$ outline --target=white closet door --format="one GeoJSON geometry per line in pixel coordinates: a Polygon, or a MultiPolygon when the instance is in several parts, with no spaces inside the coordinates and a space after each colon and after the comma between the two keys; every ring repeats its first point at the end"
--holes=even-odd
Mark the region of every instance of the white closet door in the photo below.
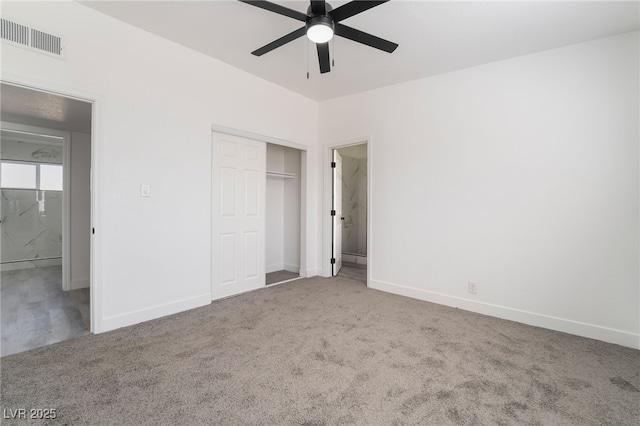
{"type": "Polygon", "coordinates": [[[265,286],[265,203],[266,143],[234,136],[213,132],[212,147],[212,300],[217,299],[259,288],[265,286]]]}

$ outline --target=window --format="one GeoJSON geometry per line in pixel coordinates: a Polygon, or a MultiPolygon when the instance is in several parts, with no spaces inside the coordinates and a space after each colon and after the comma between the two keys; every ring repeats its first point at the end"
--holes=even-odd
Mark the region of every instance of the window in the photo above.
{"type": "Polygon", "coordinates": [[[40,190],[45,190],[62,191],[63,187],[63,169],[61,165],[40,164],[40,181],[38,186],[40,190]]]}
{"type": "Polygon", "coordinates": [[[37,165],[33,164],[26,164],[2,162],[1,167],[0,185],[4,188],[13,188],[36,189],[37,171],[37,165]]]}
{"type": "Polygon", "coordinates": [[[52,164],[28,163],[23,163],[4,161],[0,163],[0,187],[4,188],[19,189],[31,189],[57,191],[63,191],[63,169],[62,165],[52,164]]]}

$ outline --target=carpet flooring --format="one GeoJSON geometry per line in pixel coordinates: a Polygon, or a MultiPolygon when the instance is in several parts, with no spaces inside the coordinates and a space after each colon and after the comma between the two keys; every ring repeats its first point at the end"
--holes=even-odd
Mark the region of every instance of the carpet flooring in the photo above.
{"type": "Polygon", "coordinates": [[[47,422],[4,419],[2,424],[164,425],[188,424],[245,425],[462,425],[466,424],[507,425],[638,425],[640,421],[640,351],[632,349],[507,321],[372,290],[353,280],[341,278],[313,278],[294,281],[212,303],[205,307],[99,335],[87,335],[61,343],[2,358],[1,406],[5,409],[56,408],[57,419],[47,422]]]}

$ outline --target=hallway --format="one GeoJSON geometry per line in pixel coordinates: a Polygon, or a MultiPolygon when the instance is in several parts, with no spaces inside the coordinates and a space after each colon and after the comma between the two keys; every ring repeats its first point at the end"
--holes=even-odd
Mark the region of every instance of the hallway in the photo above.
{"type": "Polygon", "coordinates": [[[2,311],[1,316],[0,332],[2,343],[0,355],[4,356],[56,343],[89,333],[90,329],[90,318],[89,313],[90,301],[88,288],[63,292],[61,283],[62,271],[61,265],[2,272],[0,294],[2,311]]]}

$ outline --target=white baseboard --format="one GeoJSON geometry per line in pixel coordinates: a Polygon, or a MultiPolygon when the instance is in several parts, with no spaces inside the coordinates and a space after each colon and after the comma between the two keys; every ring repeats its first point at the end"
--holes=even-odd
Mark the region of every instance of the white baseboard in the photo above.
{"type": "Polygon", "coordinates": [[[369,287],[374,289],[456,308],[539,327],[581,336],[636,349],[640,349],[640,335],[629,332],[571,320],[521,310],[477,301],[401,285],[372,279],[369,282],[369,287]]]}
{"type": "Polygon", "coordinates": [[[287,271],[296,273],[300,274],[300,266],[298,265],[289,264],[285,263],[283,266],[283,269],[287,271]]]}
{"type": "Polygon", "coordinates": [[[87,279],[73,280],[70,283],[70,290],[75,290],[84,288],[88,288],[90,285],[90,281],[87,277],[87,279]]]}
{"type": "Polygon", "coordinates": [[[211,303],[211,294],[207,293],[202,295],[152,307],[123,314],[103,318],[102,325],[102,331],[105,332],[151,320],[188,310],[207,305],[211,303]]]}
{"type": "Polygon", "coordinates": [[[300,266],[298,265],[289,264],[285,263],[280,263],[282,264],[274,264],[265,266],[265,273],[270,273],[285,270],[291,272],[300,273],[300,266]]]}
{"type": "Polygon", "coordinates": [[[47,260],[39,260],[23,262],[7,263],[0,265],[0,271],[4,272],[17,270],[32,269],[42,267],[54,266],[58,266],[62,265],[62,259],[49,259],[47,260]]]}
{"type": "Polygon", "coordinates": [[[274,264],[265,266],[265,273],[270,273],[283,270],[284,269],[284,265],[281,263],[279,264],[274,264]]]}
{"type": "Polygon", "coordinates": [[[310,268],[312,269],[307,269],[305,277],[309,278],[310,277],[321,275],[322,271],[322,269],[320,268],[310,268]]]}
{"type": "Polygon", "coordinates": [[[358,264],[366,265],[367,263],[367,257],[365,256],[360,256],[349,254],[344,254],[343,252],[342,257],[342,261],[344,262],[348,262],[358,264]]]}

